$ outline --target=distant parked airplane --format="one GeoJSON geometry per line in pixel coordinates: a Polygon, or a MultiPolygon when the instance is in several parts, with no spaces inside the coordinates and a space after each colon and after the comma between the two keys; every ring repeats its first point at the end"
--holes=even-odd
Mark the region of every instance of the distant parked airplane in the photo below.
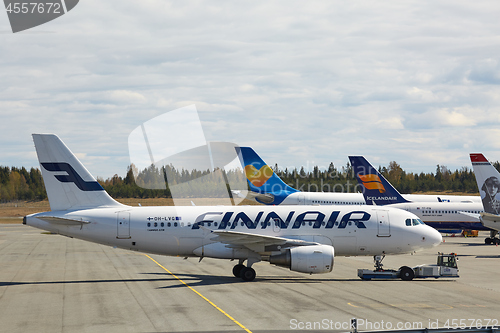
{"type": "Polygon", "coordinates": [[[349,158],[359,183],[363,188],[363,194],[368,205],[369,204],[404,209],[415,214],[427,224],[443,232],[449,232],[455,230],[491,230],[480,223],[480,214],[483,210],[482,203],[476,199],[476,201],[465,200],[461,202],[412,202],[404,198],[363,156],[350,156],[349,158]]]}

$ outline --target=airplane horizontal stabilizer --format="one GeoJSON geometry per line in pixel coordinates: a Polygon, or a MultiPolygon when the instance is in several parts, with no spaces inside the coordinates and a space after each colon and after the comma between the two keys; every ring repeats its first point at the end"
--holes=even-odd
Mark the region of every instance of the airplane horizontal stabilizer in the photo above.
{"type": "Polygon", "coordinates": [[[481,213],[481,219],[486,221],[493,222],[495,223],[500,222],[500,215],[498,215],[487,213],[481,213]]]}
{"type": "Polygon", "coordinates": [[[64,225],[79,225],[92,223],[90,221],[81,219],[72,219],[64,217],[48,216],[37,216],[37,218],[47,222],[52,223],[64,225]]]}

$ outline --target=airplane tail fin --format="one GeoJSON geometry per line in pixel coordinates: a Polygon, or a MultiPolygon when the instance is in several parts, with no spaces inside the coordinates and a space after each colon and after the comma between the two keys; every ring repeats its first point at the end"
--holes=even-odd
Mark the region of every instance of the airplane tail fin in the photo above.
{"type": "Polygon", "coordinates": [[[470,157],[480,194],[483,204],[486,213],[500,215],[500,174],[492,164],[480,153],[471,153],[470,157]]]}
{"type": "Polygon", "coordinates": [[[401,195],[363,156],[349,156],[350,161],[359,184],[362,188],[364,197],[367,204],[383,205],[408,202],[401,195]]]}
{"type": "Polygon", "coordinates": [[[297,192],[297,190],[284,183],[274,172],[258,155],[251,147],[237,147],[236,149],[251,191],[259,194],[254,198],[261,203],[274,205],[279,204],[289,195],[292,193],[297,192]]]}
{"type": "Polygon", "coordinates": [[[68,210],[97,207],[116,206],[124,206],[113,199],[112,199],[96,180],[88,171],[78,159],[60,139],[59,137],[53,134],[32,134],[50,206],[52,211],[68,210]]]}

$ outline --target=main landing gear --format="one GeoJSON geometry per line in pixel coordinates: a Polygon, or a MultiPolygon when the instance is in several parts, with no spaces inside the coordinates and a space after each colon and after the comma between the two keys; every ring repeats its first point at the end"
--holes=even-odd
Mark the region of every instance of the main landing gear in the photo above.
{"type": "Polygon", "coordinates": [[[246,267],[243,263],[246,259],[239,259],[239,263],[233,267],[233,275],[236,277],[240,277],[244,281],[252,281],[256,278],[256,273],[254,269],[250,267],[257,261],[249,259],[246,267]]]}
{"type": "Polygon", "coordinates": [[[493,231],[490,231],[490,237],[485,239],[485,244],[491,245],[489,244],[498,245],[500,244],[500,239],[496,237],[495,237],[498,233],[499,232],[495,230],[491,230],[493,231]]]}

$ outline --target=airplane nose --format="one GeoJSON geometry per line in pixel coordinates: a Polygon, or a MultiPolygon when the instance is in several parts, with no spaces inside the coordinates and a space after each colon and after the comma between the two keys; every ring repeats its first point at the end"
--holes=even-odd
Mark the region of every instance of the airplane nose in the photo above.
{"type": "Polygon", "coordinates": [[[428,244],[432,245],[433,247],[437,246],[442,243],[443,239],[441,233],[440,233],[435,229],[431,227],[427,226],[428,230],[424,236],[422,236],[422,240],[428,244]]]}

